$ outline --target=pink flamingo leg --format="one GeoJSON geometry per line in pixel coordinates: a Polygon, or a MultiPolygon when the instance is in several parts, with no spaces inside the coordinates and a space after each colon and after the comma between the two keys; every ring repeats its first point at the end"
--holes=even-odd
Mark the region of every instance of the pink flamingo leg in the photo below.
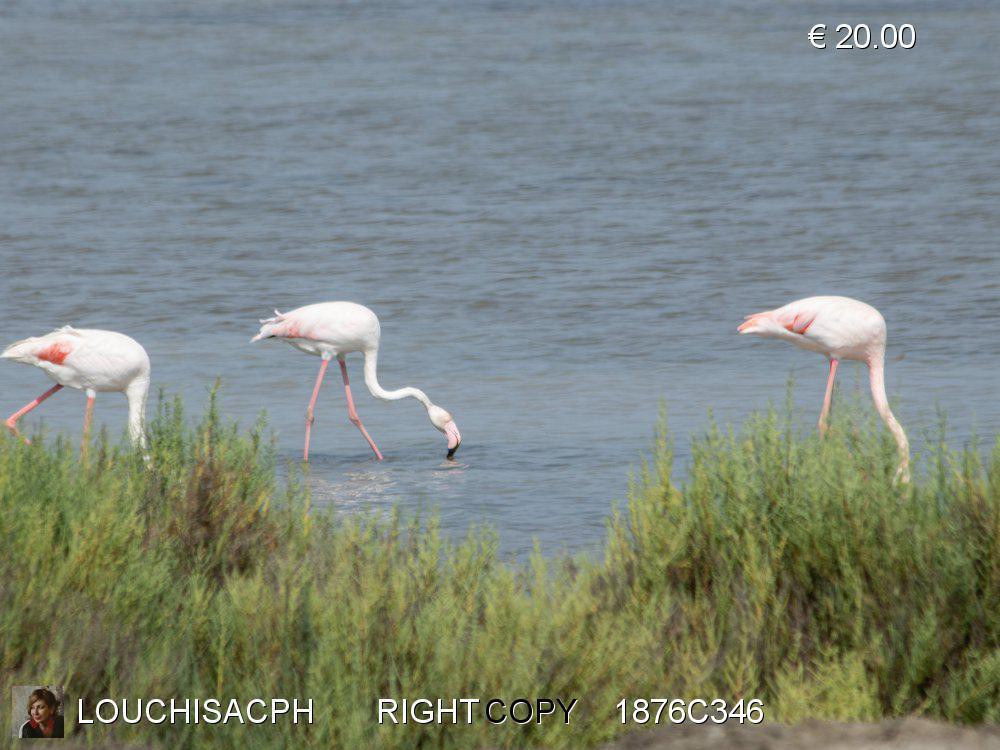
{"type": "Polygon", "coordinates": [[[329,360],[323,359],[315,384],[311,399],[307,411],[305,441],[303,457],[304,462],[308,461],[311,427],[314,420],[314,409],[316,402],[329,360]]]}
{"type": "Polygon", "coordinates": [[[356,411],[351,392],[346,365],[344,359],[338,359],[340,366],[344,383],[345,390],[348,409],[349,419],[361,432],[374,452],[378,460],[383,460],[383,457],[376,445],[364,427],[356,411]]]}
{"type": "MultiPolygon", "coordinates": [[[[21,435],[15,426],[20,418],[31,411],[53,394],[64,387],[60,384],[57,384],[21,409],[10,416],[4,423],[15,437],[21,435]]],[[[25,442],[30,444],[30,440],[25,437],[25,442]]]]}
{"type": "Polygon", "coordinates": [[[831,358],[830,363],[829,375],[825,395],[824,402],[819,419],[818,427],[821,436],[825,436],[827,429],[827,423],[831,405],[834,380],[838,364],[838,360],[831,358]]]}
{"type": "Polygon", "coordinates": [[[82,459],[86,460],[89,441],[89,435],[93,412],[95,397],[88,394],[86,407],[81,452],[82,459]]]}

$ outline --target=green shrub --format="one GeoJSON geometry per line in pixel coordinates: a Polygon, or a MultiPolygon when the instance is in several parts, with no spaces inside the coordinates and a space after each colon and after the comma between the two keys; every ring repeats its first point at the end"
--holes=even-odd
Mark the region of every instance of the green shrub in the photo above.
{"type": "Polygon", "coordinates": [[[452,542],[431,519],[357,515],[345,518],[310,510],[307,485],[294,469],[282,487],[275,480],[275,454],[261,421],[246,433],[221,420],[214,400],[198,425],[188,427],[179,401],[162,401],[150,424],[149,457],[101,437],[84,462],[67,441],[0,439],[0,662],[4,687],[41,681],[61,685],[91,706],[101,698],[313,698],[315,724],[250,726],[92,725],[78,736],[96,746],[116,741],[178,747],[577,747],[597,744],[623,732],[615,707],[622,697],[763,699],[767,720],[796,721],[807,717],[864,720],[914,713],[957,722],[1000,722],[1000,441],[986,457],[975,447],[954,453],[940,444],[909,485],[894,485],[895,445],[879,424],[854,416],[835,421],[827,438],[798,433],[774,412],[753,416],[740,433],[712,428],[694,443],[687,479],[677,483],[664,420],[649,458],[631,484],[627,506],[611,515],[603,559],[534,556],[520,564],[501,561],[494,533],[482,528],[452,542]],[[378,726],[374,720],[377,697],[578,697],[571,723],[491,726],[478,716],[474,725],[378,726]]]}

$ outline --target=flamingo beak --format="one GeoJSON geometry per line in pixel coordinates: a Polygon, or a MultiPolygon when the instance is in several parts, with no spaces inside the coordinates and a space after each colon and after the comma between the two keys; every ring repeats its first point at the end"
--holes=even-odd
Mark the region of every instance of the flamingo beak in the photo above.
{"type": "Polygon", "coordinates": [[[461,443],[461,436],[456,424],[453,420],[449,420],[444,427],[444,432],[446,433],[448,450],[446,458],[453,459],[456,452],[461,443]]]}

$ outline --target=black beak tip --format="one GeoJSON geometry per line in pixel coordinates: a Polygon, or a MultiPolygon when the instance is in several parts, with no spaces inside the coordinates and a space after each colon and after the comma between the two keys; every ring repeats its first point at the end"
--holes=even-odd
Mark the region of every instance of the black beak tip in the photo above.
{"type": "Polygon", "coordinates": [[[450,460],[454,460],[455,454],[460,446],[460,443],[453,448],[449,449],[447,453],[446,458],[450,460]]]}

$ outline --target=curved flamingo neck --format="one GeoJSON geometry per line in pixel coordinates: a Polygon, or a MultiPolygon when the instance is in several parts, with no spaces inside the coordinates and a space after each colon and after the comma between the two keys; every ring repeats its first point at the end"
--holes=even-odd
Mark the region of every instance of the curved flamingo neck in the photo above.
{"type": "Polygon", "coordinates": [[[377,368],[378,348],[364,350],[365,361],[364,366],[364,378],[369,391],[377,398],[389,401],[411,397],[421,402],[428,410],[433,404],[424,392],[414,387],[405,387],[391,391],[386,391],[379,383],[377,377],[377,368]]]}
{"type": "Polygon", "coordinates": [[[891,411],[886,394],[884,374],[884,352],[879,352],[870,359],[868,363],[872,396],[877,411],[896,440],[899,449],[900,463],[896,474],[905,482],[909,480],[909,444],[905,432],[891,411]]]}
{"type": "Polygon", "coordinates": [[[145,408],[150,382],[148,376],[133,381],[126,390],[125,394],[128,404],[128,430],[131,440],[144,448],[146,447],[146,438],[144,428],[145,424],[145,408]]]}

